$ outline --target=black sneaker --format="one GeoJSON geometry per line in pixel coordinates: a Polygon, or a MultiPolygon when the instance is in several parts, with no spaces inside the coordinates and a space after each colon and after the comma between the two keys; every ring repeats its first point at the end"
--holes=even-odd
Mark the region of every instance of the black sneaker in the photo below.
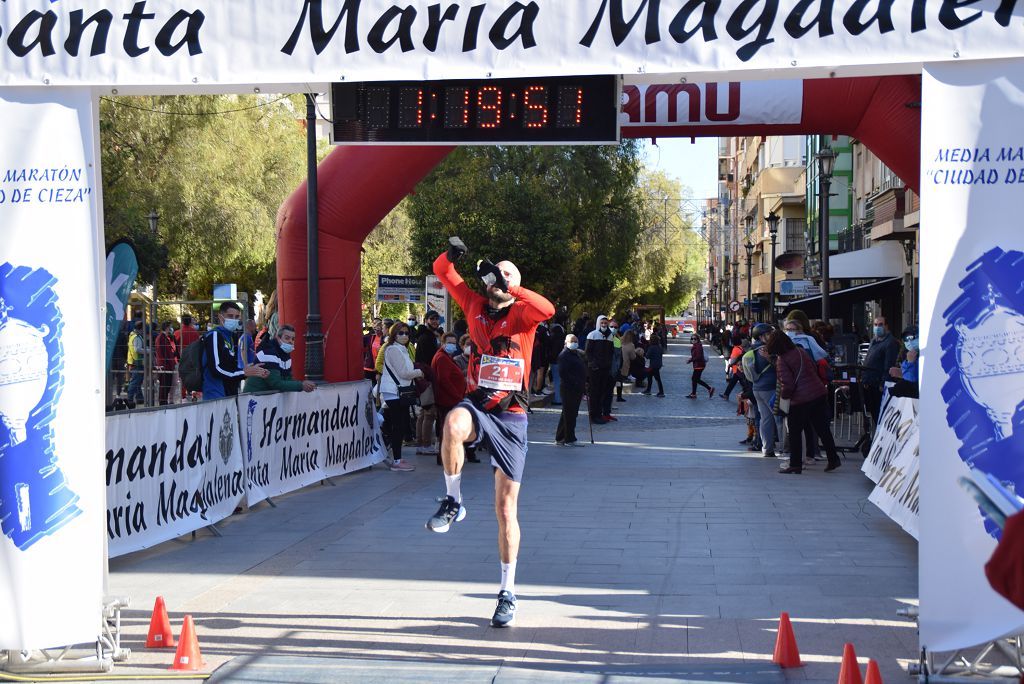
{"type": "Polygon", "coordinates": [[[497,628],[507,627],[513,624],[515,618],[516,608],[516,597],[509,591],[501,590],[498,595],[497,606],[491,621],[491,626],[497,628]]]}
{"type": "Polygon", "coordinates": [[[446,496],[442,501],[438,511],[426,522],[426,528],[431,531],[438,533],[446,533],[454,522],[460,522],[466,518],[466,507],[456,501],[450,496],[446,496]]]}

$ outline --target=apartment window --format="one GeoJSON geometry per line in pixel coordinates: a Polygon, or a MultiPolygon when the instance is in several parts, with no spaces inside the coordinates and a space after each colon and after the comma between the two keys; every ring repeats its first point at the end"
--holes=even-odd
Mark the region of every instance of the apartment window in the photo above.
{"type": "Polygon", "coordinates": [[[783,246],[786,253],[803,253],[806,249],[806,244],[804,232],[805,226],[805,219],[785,218],[784,241],[783,246]]]}

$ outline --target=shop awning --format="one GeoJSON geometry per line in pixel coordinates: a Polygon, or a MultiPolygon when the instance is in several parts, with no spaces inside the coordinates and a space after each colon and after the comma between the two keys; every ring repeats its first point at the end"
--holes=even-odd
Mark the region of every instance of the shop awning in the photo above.
{"type": "MultiPolygon", "coordinates": [[[[848,304],[882,299],[888,296],[895,296],[895,291],[902,285],[903,277],[892,277],[830,293],[830,308],[834,313],[837,306],[844,306],[848,304]]],[[[798,309],[803,310],[811,319],[821,315],[821,295],[814,296],[777,304],[785,310],[798,309]]]]}

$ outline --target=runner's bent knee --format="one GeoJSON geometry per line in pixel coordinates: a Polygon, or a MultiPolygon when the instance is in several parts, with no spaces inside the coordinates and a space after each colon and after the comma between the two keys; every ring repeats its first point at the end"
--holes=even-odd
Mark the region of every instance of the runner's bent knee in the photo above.
{"type": "Polygon", "coordinates": [[[457,407],[448,413],[445,420],[444,433],[445,437],[464,443],[472,440],[474,434],[472,417],[467,409],[457,407]]]}

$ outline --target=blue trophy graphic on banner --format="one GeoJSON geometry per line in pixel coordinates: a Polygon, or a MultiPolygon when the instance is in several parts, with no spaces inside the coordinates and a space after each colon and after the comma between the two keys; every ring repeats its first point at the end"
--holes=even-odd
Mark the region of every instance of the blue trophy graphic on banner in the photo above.
{"type": "MultiPolygon", "coordinates": [[[[961,294],[944,313],[947,329],[941,340],[943,366],[948,378],[941,389],[947,408],[947,421],[960,440],[959,456],[971,468],[972,478],[990,480],[1014,498],[1024,491],[1024,341],[1024,253],[995,248],[967,267],[968,275],[960,282],[961,294]]],[[[993,537],[1000,537],[1000,529],[983,510],[986,528],[993,537]]]]}
{"type": "Polygon", "coordinates": [[[62,321],[54,288],[57,280],[45,271],[5,264],[0,265],[0,529],[22,552],[57,531],[81,512],[77,505],[78,497],[68,487],[55,453],[52,423],[63,383],[62,321]]]}

